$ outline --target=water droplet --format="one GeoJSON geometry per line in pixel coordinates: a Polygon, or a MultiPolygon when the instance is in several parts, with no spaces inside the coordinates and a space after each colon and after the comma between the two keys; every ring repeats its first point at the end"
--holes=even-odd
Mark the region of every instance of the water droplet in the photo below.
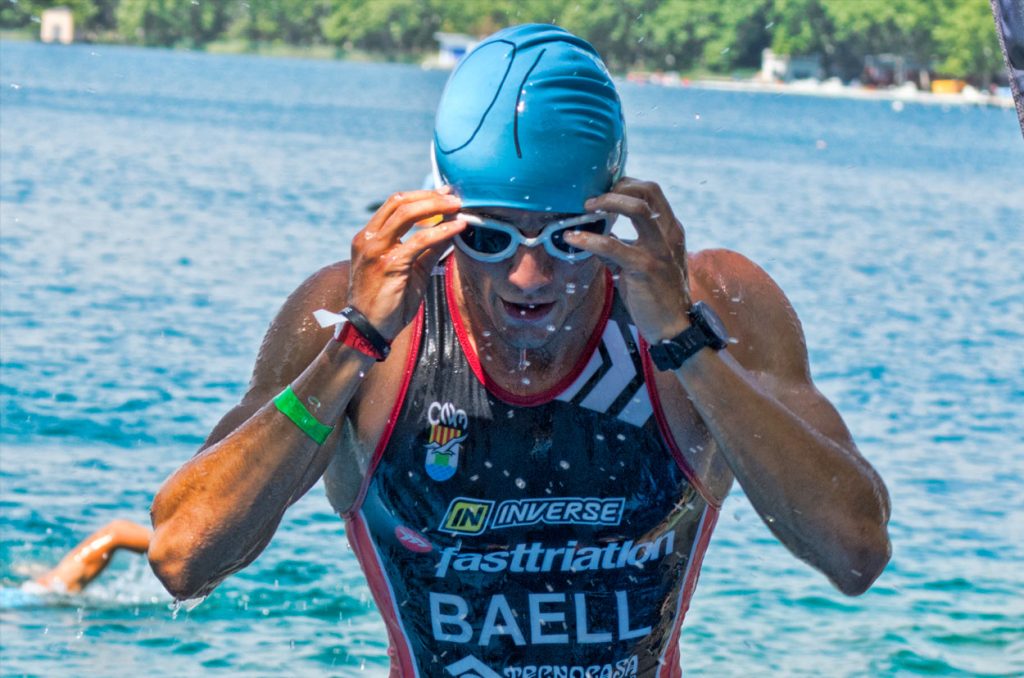
{"type": "Polygon", "coordinates": [[[616,438],[620,441],[625,441],[626,439],[625,435],[624,435],[620,433],[616,435],[616,438]]]}
{"type": "Polygon", "coordinates": [[[571,282],[566,284],[566,293],[569,294],[575,294],[576,290],[576,284],[571,282]]]}
{"type": "Polygon", "coordinates": [[[493,467],[493,463],[490,461],[485,461],[484,464],[487,469],[488,467],[488,469],[493,467]]]}
{"type": "Polygon", "coordinates": [[[527,367],[529,367],[531,363],[527,359],[526,349],[525,348],[520,351],[519,361],[517,367],[517,371],[525,371],[527,367]]]}
{"type": "Polygon", "coordinates": [[[485,330],[482,332],[482,336],[486,338],[486,337],[490,337],[492,334],[493,333],[489,330],[485,330]]]}
{"type": "Polygon", "coordinates": [[[528,385],[532,382],[531,381],[528,377],[523,377],[520,382],[524,385],[528,385]]]}
{"type": "Polygon", "coordinates": [[[548,324],[545,329],[549,332],[554,332],[557,330],[556,326],[552,324],[548,324]]]}
{"type": "Polygon", "coordinates": [[[567,461],[563,460],[559,462],[559,466],[563,469],[567,469],[570,468],[570,464],[567,461]]]}
{"type": "Polygon", "coordinates": [[[603,434],[599,433],[595,436],[598,441],[603,441],[605,440],[605,436],[603,434]]]}
{"type": "Polygon", "coordinates": [[[695,114],[694,118],[699,121],[701,118],[700,114],[695,114]]]}
{"type": "Polygon", "coordinates": [[[526,485],[526,483],[524,479],[520,478],[516,478],[515,481],[515,485],[520,489],[525,489],[526,485]]]}

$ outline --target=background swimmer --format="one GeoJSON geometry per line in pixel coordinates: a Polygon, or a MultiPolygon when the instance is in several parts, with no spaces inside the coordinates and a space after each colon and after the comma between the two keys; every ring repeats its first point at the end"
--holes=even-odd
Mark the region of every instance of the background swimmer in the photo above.
{"type": "Polygon", "coordinates": [[[110,563],[113,555],[118,549],[126,549],[139,554],[146,553],[153,532],[148,528],[127,520],[114,520],[92,534],[81,542],[60,561],[53,569],[23,585],[23,590],[35,592],[79,593],[102,573],[110,563]]]}

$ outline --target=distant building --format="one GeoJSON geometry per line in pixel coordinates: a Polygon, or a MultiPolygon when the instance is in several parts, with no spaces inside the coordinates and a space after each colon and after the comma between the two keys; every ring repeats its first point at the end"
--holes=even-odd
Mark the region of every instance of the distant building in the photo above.
{"type": "Polygon", "coordinates": [[[41,14],[40,40],[46,44],[56,42],[69,45],[74,39],[74,22],[72,12],[68,7],[61,6],[44,10],[41,14]]]}
{"type": "Polygon", "coordinates": [[[440,46],[436,57],[425,62],[425,66],[444,69],[451,69],[469,52],[478,44],[478,40],[470,35],[453,33],[437,32],[433,36],[440,46]]]}
{"type": "Polygon", "coordinates": [[[762,52],[762,65],[760,75],[761,80],[768,82],[788,82],[794,80],[814,79],[819,80],[823,78],[823,72],[820,55],[806,55],[800,56],[775,54],[771,49],[766,48],[762,52]]]}
{"type": "Polygon", "coordinates": [[[901,87],[908,83],[912,83],[920,89],[926,90],[930,88],[931,79],[928,66],[917,61],[911,57],[897,54],[877,54],[875,55],[866,55],[864,59],[864,67],[860,77],[862,84],[870,86],[883,87],[901,87]]]}

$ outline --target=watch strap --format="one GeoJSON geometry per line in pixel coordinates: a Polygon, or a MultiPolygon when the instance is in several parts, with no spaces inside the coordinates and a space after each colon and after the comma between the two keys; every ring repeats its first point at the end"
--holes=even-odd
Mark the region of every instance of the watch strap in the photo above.
{"type": "Polygon", "coordinates": [[[337,339],[375,358],[378,362],[384,360],[390,352],[390,343],[372,324],[362,313],[352,306],[348,306],[339,312],[348,320],[347,325],[361,335],[362,343],[350,336],[343,338],[346,333],[344,328],[337,339]]]}
{"type": "Polygon", "coordinates": [[[688,359],[706,347],[710,347],[717,351],[727,347],[727,337],[718,335],[723,330],[714,330],[707,316],[712,316],[721,328],[720,322],[708,306],[702,302],[696,302],[688,313],[692,324],[675,337],[650,345],[649,353],[655,366],[662,371],[678,369],[688,359]]]}

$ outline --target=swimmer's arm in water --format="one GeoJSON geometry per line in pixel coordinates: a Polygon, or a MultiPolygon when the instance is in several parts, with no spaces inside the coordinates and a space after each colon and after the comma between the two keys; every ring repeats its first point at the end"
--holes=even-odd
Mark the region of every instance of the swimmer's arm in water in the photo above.
{"type": "Polygon", "coordinates": [[[860,454],[841,416],[812,383],[805,343],[799,320],[784,294],[764,271],[737,253],[720,250],[687,256],[684,231],[658,185],[625,177],[609,193],[589,201],[587,207],[630,216],[639,238],[631,244],[595,234],[566,235],[566,239],[595,253],[621,269],[618,285],[637,327],[649,342],[674,337],[690,325],[686,312],[691,306],[691,292],[714,308],[737,343],[720,352],[705,349],[687,360],[675,373],[742,488],[769,528],[793,553],[825,573],[840,590],[853,596],[866,590],[883,569],[891,554],[887,526],[890,511],[889,496],[881,478],[860,454]]]}
{"type": "Polygon", "coordinates": [[[35,579],[36,583],[54,591],[76,593],[83,589],[98,576],[108,565],[115,551],[119,549],[126,549],[138,553],[146,553],[152,533],[148,528],[126,520],[115,520],[98,530],[81,542],[61,560],[59,564],[47,573],[35,579]]]}
{"type": "Polygon", "coordinates": [[[463,222],[448,222],[442,227],[421,229],[402,242],[415,223],[433,215],[457,212],[459,200],[438,191],[418,191],[392,196],[353,240],[352,261],[330,266],[311,277],[290,296],[269,329],[260,350],[249,389],[241,402],[217,424],[201,450],[162,485],[150,510],[156,532],[148,554],[152,568],[169,592],[180,600],[207,594],[223,579],[252,562],[268,544],[287,509],[317,482],[338,450],[342,418],[364,375],[376,364],[371,357],[331,339],[332,330],[319,327],[311,314],[320,307],[335,311],[347,303],[357,307],[386,338],[394,339],[416,314],[433,267],[463,222]],[[306,408],[322,423],[336,428],[322,445],[317,444],[274,406],[273,398],[289,385],[306,408]]]}

